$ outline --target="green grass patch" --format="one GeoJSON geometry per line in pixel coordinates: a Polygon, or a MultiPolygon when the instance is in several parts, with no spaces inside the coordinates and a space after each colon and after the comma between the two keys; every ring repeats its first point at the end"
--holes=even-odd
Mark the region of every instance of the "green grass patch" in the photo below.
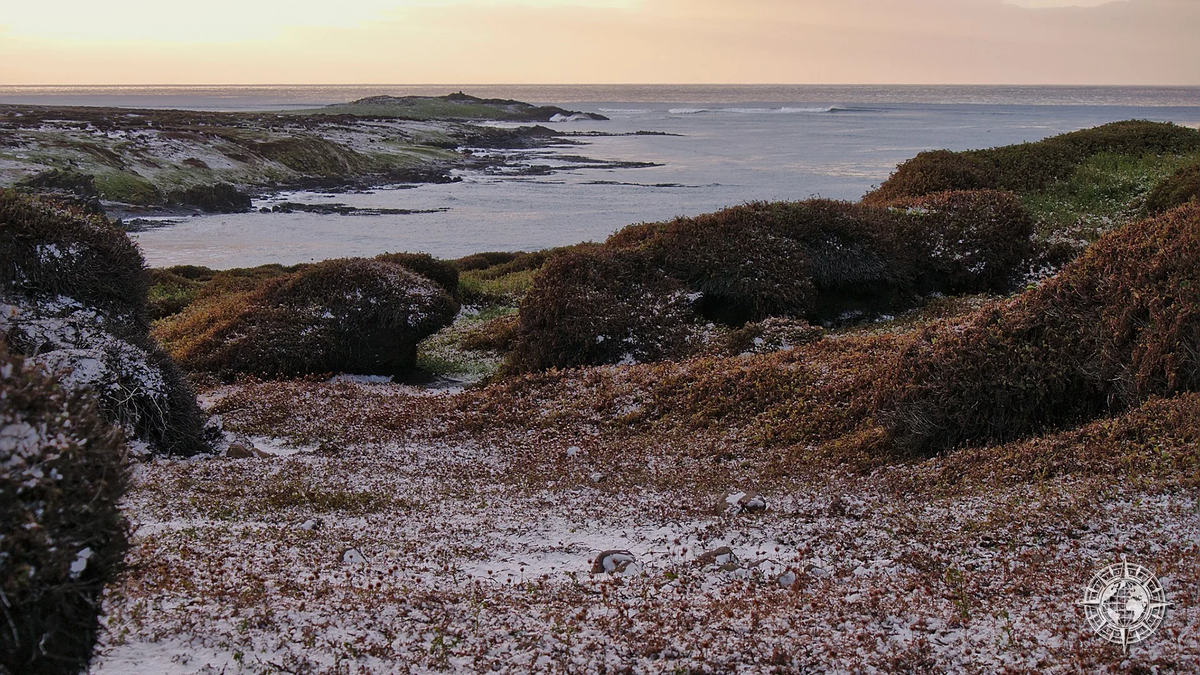
{"type": "Polygon", "coordinates": [[[1034,214],[1038,222],[1037,236],[1043,239],[1064,238],[1091,243],[1108,231],[1137,219],[1141,215],[1144,199],[1161,181],[1186,165],[1200,160],[1200,153],[1161,155],[1150,153],[1138,155],[1107,152],[1090,157],[1079,165],[1071,177],[1024,195],[1023,202],[1034,214]]]}
{"type": "Polygon", "coordinates": [[[98,193],[103,199],[130,204],[143,205],[159,205],[165,201],[163,194],[152,182],[136,174],[121,172],[119,173],[106,173],[97,175],[95,181],[98,193]]]}

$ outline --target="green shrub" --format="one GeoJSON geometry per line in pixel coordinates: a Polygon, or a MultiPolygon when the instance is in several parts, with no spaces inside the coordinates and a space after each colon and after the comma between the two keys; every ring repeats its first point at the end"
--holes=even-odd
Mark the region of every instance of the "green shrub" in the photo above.
{"type": "Polygon", "coordinates": [[[162,269],[152,269],[148,271],[151,279],[151,285],[148,291],[148,312],[150,320],[158,320],[178,313],[196,299],[199,290],[203,287],[202,283],[162,269]]]}
{"type": "Polygon", "coordinates": [[[548,260],[521,303],[518,334],[506,368],[510,371],[522,372],[629,361],[657,360],[689,352],[694,317],[685,288],[659,270],[648,256],[639,252],[605,249],[561,251],[548,260]]]}
{"type": "Polygon", "coordinates": [[[126,488],[125,449],[121,432],[103,421],[90,398],[67,389],[19,357],[9,356],[0,344],[0,599],[0,672],[74,675],[87,670],[96,640],[102,591],[121,568],[127,544],[127,524],[117,504],[126,488]]]}
{"type": "Polygon", "coordinates": [[[216,295],[198,300],[180,314],[158,323],[154,332],[175,359],[187,368],[224,374],[243,373],[268,376],[286,376],[340,372],[407,376],[415,365],[417,343],[451,322],[458,311],[458,305],[445,291],[428,280],[392,263],[362,259],[343,259],[322,262],[260,281],[252,290],[216,295]]]}
{"type": "Polygon", "coordinates": [[[99,196],[105,199],[128,204],[153,206],[165,204],[166,200],[160,189],[150,181],[136,174],[123,172],[121,173],[106,173],[96,176],[96,185],[99,196]]]}
{"type": "Polygon", "coordinates": [[[1182,168],[1166,178],[1153,188],[1146,198],[1143,210],[1150,215],[1157,215],[1189,202],[1200,201],[1200,161],[1182,168]]]}
{"type": "Polygon", "coordinates": [[[1139,156],[1150,154],[1183,154],[1200,150],[1200,131],[1171,124],[1143,121],[1124,121],[1055,136],[1037,142],[962,152],[939,151],[925,152],[899,166],[888,180],[864,197],[864,203],[887,204],[897,200],[952,190],[994,189],[1027,192],[1041,189],[1052,183],[1070,178],[1077,166],[1092,156],[1103,153],[1115,153],[1139,156]]]}
{"type": "Polygon", "coordinates": [[[19,188],[62,190],[69,192],[81,197],[93,197],[98,194],[95,182],[95,176],[70,169],[50,169],[21,180],[15,185],[19,188]]]}
{"type": "Polygon", "coordinates": [[[453,296],[458,297],[459,275],[459,269],[452,263],[436,259],[429,254],[421,253],[386,253],[378,256],[374,259],[398,265],[414,273],[431,280],[453,296]]]}
{"type": "Polygon", "coordinates": [[[965,319],[942,323],[922,331],[890,369],[879,406],[898,447],[922,453],[938,452],[964,443],[976,444],[1015,439],[1127,408],[1151,396],[1197,390],[1200,376],[1200,205],[1192,205],[1128,226],[1102,238],[1052,280],[1013,299],[989,305],[965,319]]]}

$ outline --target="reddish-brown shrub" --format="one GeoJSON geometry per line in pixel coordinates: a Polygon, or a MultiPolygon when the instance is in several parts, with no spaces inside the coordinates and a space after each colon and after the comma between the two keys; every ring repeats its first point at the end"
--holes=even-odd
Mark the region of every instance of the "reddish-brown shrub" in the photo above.
{"type": "Polygon", "coordinates": [[[916,264],[918,271],[918,289],[926,292],[933,290],[944,293],[1005,292],[1012,286],[1015,274],[1032,255],[1031,239],[1034,229],[1033,217],[1015,196],[1010,193],[987,190],[944,192],[901,201],[896,205],[906,210],[909,216],[903,226],[913,246],[920,249],[916,264]]]}
{"type": "Polygon", "coordinates": [[[330,260],[261,281],[253,290],[230,293],[195,302],[182,313],[159,324],[154,332],[176,360],[187,368],[228,374],[236,372],[270,376],[295,375],[344,371],[367,374],[408,375],[415,365],[417,343],[451,322],[459,309],[457,303],[438,285],[399,266],[385,262],[362,259],[330,260]]]}
{"type": "Polygon", "coordinates": [[[943,323],[922,332],[892,368],[880,402],[898,446],[920,452],[937,452],[960,444],[1004,441],[1062,426],[1134,405],[1150,396],[1195,390],[1200,384],[1200,205],[1193,205],[1127,226],[1101,239],[1045,285],[1013,299],[987,306],[964,320],[943,323]]]}

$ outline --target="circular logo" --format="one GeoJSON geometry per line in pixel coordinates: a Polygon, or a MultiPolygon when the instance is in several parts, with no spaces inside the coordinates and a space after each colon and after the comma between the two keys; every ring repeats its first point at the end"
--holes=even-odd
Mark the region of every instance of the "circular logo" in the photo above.
{"type": "Polygon", "coordinates": [[[1101,570],[1094,575],[1085,588],[1084,598],[1081,602],[1089,626],[1105,640],[1120,645],[1127,650],[1128,645],[1146,640],[1161,626],[1171,603],[1166,601],[1164,589],[1158,579],[1144,567],[1126,562],[1122,562],[1101,570]]]}

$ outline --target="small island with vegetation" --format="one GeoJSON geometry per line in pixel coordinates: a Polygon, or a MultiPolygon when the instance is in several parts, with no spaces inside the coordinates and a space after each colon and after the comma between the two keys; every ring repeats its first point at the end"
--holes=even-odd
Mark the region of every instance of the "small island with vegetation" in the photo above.
{"type": "MultiPolygon", "coordinates": [[[[1116,647],[1086,638],[1064,578],[1087,578],[1096,560],[1152,554],[1157,574],[1194,585],[1200,578],[1196,509],[1200,471],[1200,131],[1170,124],[1124,121],[1012,147],[918,154],[859,202],[824,200],[741,204],[708,215],[632,225],[602,241],[537,252],[483,252],[452,261],[402,251],[288,267],[146,269],[137,249],[110,221],[63,194],[85,173],[104,199],[168,203],[178,191],[225,182],[256,186],[436,173],[465,159],[452,151],[473,134],[499,133],[457,121],[417,127],[456,109],[469,121],[499,109],[528,120],[567,113],[457,95],[430,100],[369,99],[321,111],[260,115],[136,111],[81,113],[5,109],[3,167],[46,167],[1,195],[0,501],[1,672],[80,673],[98,640],[101,659],[143,658],[151,649],[241,672],[390,672],[400,663],[415,670],[593,672],[855,671],[1073,672],[1108,667],[1116,647]],[[38,154],[53,145],[74,157],[69,167],[38,154]]],[[[1123,658],[1129,671],[1189,670],[1200,653],[1200,639],[1181,625],[1123,658]]]]}

